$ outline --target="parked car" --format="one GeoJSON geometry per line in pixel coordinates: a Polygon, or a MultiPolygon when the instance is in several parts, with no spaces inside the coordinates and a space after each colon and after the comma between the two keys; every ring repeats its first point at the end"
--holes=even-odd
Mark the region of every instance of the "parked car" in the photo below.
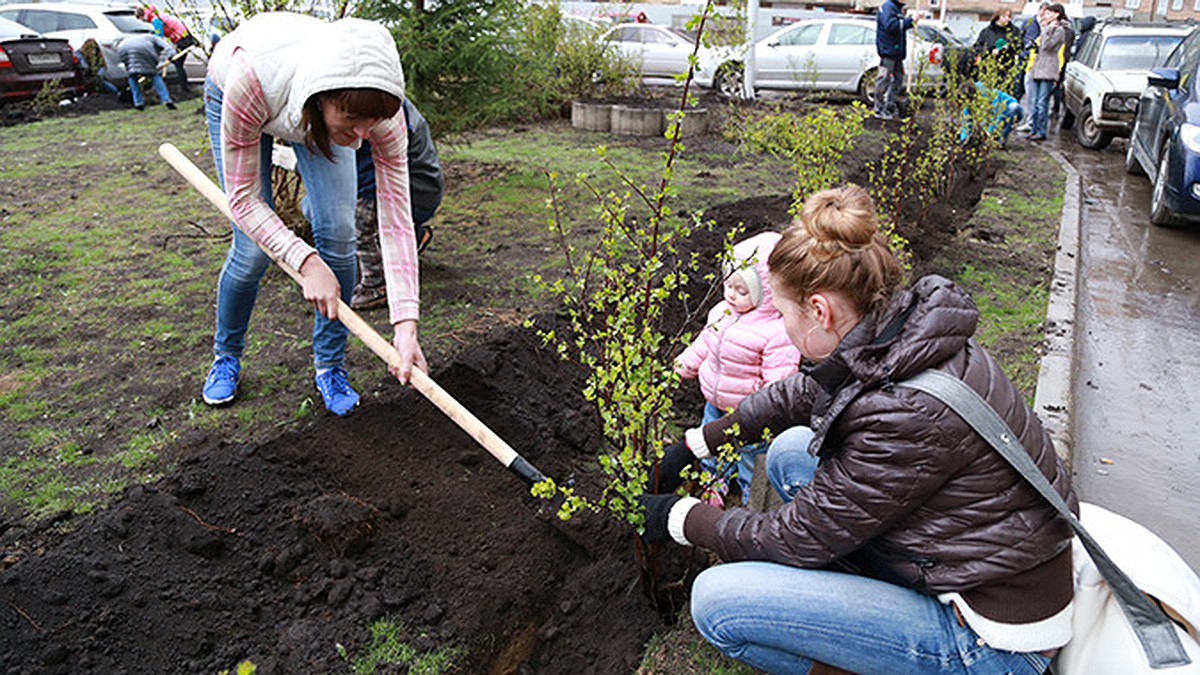
{"type": "Polygon", "coordinates": [[[75,63],[73,51],[66,40],[46,37],[27,27],[7,19],[0,18],[0,100],[4,102],[36,97],[47,83],[58,82],[67,94],[77,92],[82,85],[75,63]]]}
{"type": "MultiPolygon", "coordinates": [[[[625,58],[641,66],[642,77],[670,78],[687,72],[689,65],[689,57],[695,49],[695,38],[683,32],[663,25],[643,23],[621,23],[607,30],[603,35],[618,51],[625,58]]],[[[724,50],[701,46],[697,53],[698,62],[693,81],[699,86],[712,88],[717,66],[724,50]]]]}
{"type": "MultiPolygon", "coordinates": [[[[873,102],[879,63],[875,42],[876,24],[874,19],[846,17],[801,20],[779,30],[754,44],[755,87],[765,89],[841,91],[855,93],[869,103],[873,102]]],[[[919,78],[940,87],[942,76],[941,61],[954,50],[967,49],[966,45],[945,30],[932,26],[922,28],[918,22],[917,30],[910,32],[906,72],[910,79],[919,78]]],[[[715,87],[732,98],[741,95],[744,69],[744,58],[733,58],[719,65],[715,87]]]]}
{"type": "Polygon", "coordinates": [[[1200,221],[1200,92],[1195,81],[1200,74],[1200,30],[1187,36],[1170,54],[1161,66],[1150,71],[1148,85],[1141,94],[1125,158],[1125,169],[1131,173],[1146,173],[1153,183],[1150,207],[1150,221],[1157,225],[1173,225],[1188,221],[1200,221]]]}
{"type": "MultiPolygon", "coordinates": [[[[67,39],[73,49],[79,49],[88,38],[95,38],[101,49],[107,66],[106,77],[118,85],[126,83],[127,76],[117,52],[117,44],[128,34],[153,33],[154,29],[150,24],[137,18],[134,9],[128,4],[118,5],[46,2],[32,3],[0,4],[0,17],[15,21],[31,28],[48,37],[67,39]]],[[[207,66],[206,58],[195,50],[187,58],[185,64],[190,82],[204,82],[207,66]]],[[[174,68],[167,68],[166,78],[174,77],[174,68]]]]}
{"type": "Polygon", "coordinates": [[[1169,26],[1141,26],[1124,23],[1108,23],[1098,25],[1083,35],[1077,45],[1075,58],[1067,63],[1063,83],[1063,102],[1065,109],[1061,127],[1069,128],[1074,124],[1077,140],[1084,147],[1098,150],[1108,146],[1113,138],[1129,136],[1140,96],[1146,85],[1146,74],[1148,70],[1163,63],[1168,55],[1192,29],[1169,26]]]}

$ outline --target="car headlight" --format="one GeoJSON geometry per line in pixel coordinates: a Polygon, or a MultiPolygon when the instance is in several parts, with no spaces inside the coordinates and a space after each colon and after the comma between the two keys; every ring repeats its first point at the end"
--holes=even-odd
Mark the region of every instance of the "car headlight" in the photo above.
{"type": "Polygon", "coordinates": [[[1180,140],[1189,151],[1196,153],[1200,153],[1200,125],[1185,123],[1179,129],[1180,140]]]}
{"type": "Polygon", "coordinates": [[[1136,110],[1138,105],[1138,95],[1110,94],[1105,96],[1102,106],[1105,111],[1116,112],[1127,112],[1136,110]]]}

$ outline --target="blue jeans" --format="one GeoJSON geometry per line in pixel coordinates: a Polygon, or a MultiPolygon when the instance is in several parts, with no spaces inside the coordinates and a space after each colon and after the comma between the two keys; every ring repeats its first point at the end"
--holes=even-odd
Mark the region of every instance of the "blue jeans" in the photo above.
{"type": "MultiPolygon", "coordinates": [[[[701,460],[701,465],[712,474],[723,478],[727,476],[732,468],[736,467],[736,475],[742,493],[743,504],[748,503],[755,460],[755,456],[767,451],[767,443],[758,443],[739,448],[740,458],[733,467],[729,466],[723,466],[715,457],[701,460]]],[[[726,413],[711,403],[706,403],[703,418],[703,425],[723,417],[726,413]]]]}
{"type": "MultiPolygon", "coordinates": [[[[161,102],[165,104],[172,102],[167,86],[163,78],[156,72],[151,75],[144,76],[150,78],[152,85],[161,102]]],[[[133,103],[136,107],[144,105],[143,92],[137,78],[142,76],[135,74],[129,74],[128,79],[133,103]]]]}
{"type": "MultiPolygon", "coordinates": [[[[342,301],[349,304],[356,281],[357,269],[354,216],[357,186],[357,176],[353,149],[332,145],[334,157],[332,161],[317,153],[309,152],[303,143],[293,143],[298,168],[307,191],[301,209],[311,225],[316,249],[338,279],[342,301]]],[[[229,355],[241,358],[245,345],[245,336],[258,291],[260,281],[271,261],[252,239],[234,225],[233,240],[219,277],[214,352],[217,356],[229,355]]],[[[314,363],[318,369],[343,366],[348,330],[340,322],[329,320],[316,311],[312,335],[314,363]]],[[[224,188],[224,178],[220,132],[223,92],[209,79],[205,86],[205,111],[217,173],[224,188]]],[[[260,148],[261,197],[274,209],[271,182],[271,149],[274,138],[263,133],[260,148]]]]}
{"type": "Polygon", "coordinates": [[[1052,80],[1034,79],[1033,84],[1033,100],[1032,135],[1045,137],[1047,133],[1050,97],[1056,83],[1052,80]]]}
{"type": "MultiPolygon", "coordinates": [[[[923,675],[930,673],[1031,674],[1043,673],[1051,660],[1039,654],[1001,651],[981,643],[975,631],[959,623],[952,607],[911,589],[867,577],[827,570],[802,568],[762,561],[743,561],[709,567],[697,577],[692,589],[691,614],[698,631],[722,653],[770,673],[806,674],[814,660],[854,672],[923,675]]],[[[812,430],[797,426],[778,435],[767,451],[767,470],[774,486],[787,501],[812,478],[818,460],[807,452],[812,430]]]]}

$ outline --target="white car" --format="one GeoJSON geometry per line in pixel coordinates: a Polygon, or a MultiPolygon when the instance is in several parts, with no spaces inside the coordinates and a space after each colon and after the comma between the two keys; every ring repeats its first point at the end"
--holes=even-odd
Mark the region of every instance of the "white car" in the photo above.
{"type": "MultiPolygon", "coordinates": [[[[874,19],[846,17],[801,20],[777,31],[754,44],[755,88],[768,89],[841,91],[856,94],[869,103],[873,102],[880,59],[876,50],[876,23],[874,19]]],[[[908,34],[908,56],[906,60],[906,75],[910,81],[923,78],[941,86],[941,60],[953,49],[965,49],[964,45],[949,33],[936,27],[919,26],[908,34]]],[[[722,63],[718,70],[715,87],[729,97],[741,97],[745,59],[737,58],[722,63]]]]}
{"type": "MultiPolygon", "coordinates": [[[[88,38],[95,38],[101,49],[107,65],[106,79],[123,85],[127,78],[124,67],[117,53],[117,44],[129,34],[154,33],[153,26],[137,18],[134,9],[128,4],[117,5],[47,2],[33,3],[0,4],[0,17],[12,20],[29,27],[48,37],[67,39],[73,49],[78,50],[88,38]]],[[[203,53],[197,54],[194,49],[185,62],[189,82],[204,82],[207,64],[203,53]]],[[[174,76],[174,69],[169,67],[165,75],[169,78],[174,76]]]]}
{"type": "MultiPolygon", "coordinates": [[[[694,38],[685,33],[663,25],[643,23],[623,23],[613,27],[604,33],[604,38],[612,44],[623,57],[641,66],[641,76],[648,78],[671,78],[687,72],[689,65],[689,57],[695,49],[694,38]]],[[[702,45],[697,52],[697,68],[692,81],[700,86],[712,88],[717,66],[728,51],[702,45]]]]}
{"type": "Polygon", "coordinates": [[[1103,149],[1116,137],[1128,137],[1131,132],[1141,93],[1146,87],[1149,69],[1162,65],[1168,55],[1192,29],[1187,27],[1141,26],[1122,23],[1100,24],[1084,34],[1077,46],[1074,59],[1067,63],[1063,81],[1063,102],[1065,110],[1061,126],[1065,129],[1074,124],[1078,143],[1089,149],[1103,149]]]}

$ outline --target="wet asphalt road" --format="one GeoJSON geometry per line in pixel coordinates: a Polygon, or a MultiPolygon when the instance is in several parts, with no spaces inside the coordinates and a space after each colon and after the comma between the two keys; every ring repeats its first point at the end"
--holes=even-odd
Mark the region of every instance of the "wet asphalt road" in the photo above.
{"type": "Polygon", "coordinates": [[[1066,131],[1060,136],[1047,142],[1071,163],[1082,178],[1080,257],[1075,335],[1075,367],[1071,421],[1072,467],[1079,496],[1142,523],[1171,543],[1194,569],[1200,570],[1200,224],[1175,230],[1149,224],[1150,185],[1146,177],[1126,174],[1123,165],[1125,142],[1119,139],[1103,152],[1083,150],[1066,131]]]}

